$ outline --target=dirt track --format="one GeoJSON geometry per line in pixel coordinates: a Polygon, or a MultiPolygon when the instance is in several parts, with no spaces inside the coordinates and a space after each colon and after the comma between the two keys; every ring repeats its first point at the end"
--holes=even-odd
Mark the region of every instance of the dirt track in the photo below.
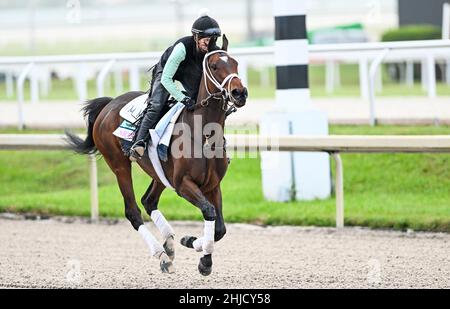
{"type": "MultiPolygon", "coordinates": [[[[178,245],[175,259],[176,273],[170,275],[160,273],[157,259],[150,257],[146,246],[138,233],[133,230],[128,222],[89,224],[77,219],[71,223],[62,222],[73,219],[55,219],[39,221],[0,219],[0,287],[85,288],[97,287],[104,288],[116,287],[127,288],[372,288],[387,287],[398,288],[423,287],[450,288],[450,234],[378,231],[349,227],[340,232],[330,228],[266,227],[238,224],[227,224],[228,232],[224,239],[216,244],[213,272],[209,277],[203,277],[197,272],[198,253],[178,245]]],[[[184,234],[197,235],[203,230],[200,222],[172,222],[178,241],[184,234]]]]}

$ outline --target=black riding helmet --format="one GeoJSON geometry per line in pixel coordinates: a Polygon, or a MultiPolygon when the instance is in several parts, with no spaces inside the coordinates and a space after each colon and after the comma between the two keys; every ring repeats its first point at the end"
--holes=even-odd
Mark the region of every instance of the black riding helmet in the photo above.
{"type": "Polygon", "coordinates": [[[199,39],[207,37],[211,37],[212,40],[216,41],[219,36],[220,38],[221,34],[221,30],[216,20],[208,16],[207,13],[203,13],[193,24],[192,29],[192,33],[194,36],[197,35],[199,39]]]}

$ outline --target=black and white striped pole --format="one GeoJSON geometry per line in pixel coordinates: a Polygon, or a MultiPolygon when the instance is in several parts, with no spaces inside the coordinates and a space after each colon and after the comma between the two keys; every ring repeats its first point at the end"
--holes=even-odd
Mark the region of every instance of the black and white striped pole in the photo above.
{"type": "Polygon", "coordinates": [[[274,0],[275,36],[275,57],[277,88],[277,103],[291,102],[294,97],[297,102],[293,104],[310,104],[310,99],[308,77],[308,44],[306,26],[306,17],[304,5],[305,1],[296,1],[286,0],[278,1],[274,0]]]}
{"type": "MultiPolygon", "coordinates": [[[[308,45],[306,23],[306,0],[273,0],[273,9],[275,21],[275,41],[276,89],[276,108],[262,117],[260,124],[260,133],[266,135],[328,135],[328,122],[325,113],[318,110],[311,104],[308,77],[308,45]]],[[[329,155],[324,153],[304,152],[261,152],[263,192],[266,199],[275,201],[304,200],[327,198],[331,191],[331,184],[329,155]]]]}

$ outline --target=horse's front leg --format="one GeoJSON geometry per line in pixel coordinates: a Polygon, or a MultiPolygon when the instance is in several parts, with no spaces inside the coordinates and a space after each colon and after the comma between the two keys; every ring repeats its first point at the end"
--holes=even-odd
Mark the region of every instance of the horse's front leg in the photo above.
{"type": "MultiPolygon", "coordinates": [[[[198,238],[191,236],[186,236],[181,239],[181,244],[187,247],[192,248],[199,252],[203,252],[203,256],[200,260],[198,267],[200,274],[207,276],[212,272],[212,254],[214,250],[214,244],[216,227],[216,223],[218,218],[216,208],[201,191],[199,188],[189,177],[185,176],[179,188],[178,193],[183,197],[201,210],[204,220],[203,236],[198,238]]],[[[223,219],[221,219],[219,225],[223,224],[223,219]]]]}
{"type": "Polygon", "coordinates": [[[223,238],[226,233],[226,229],[222,212],[222,196],[220,186],[217,187],[217,188],[212,191],[205,194],[206,198],[215,206],[216,213],[215,230],[214,239],[216,242],[223,238]]]}

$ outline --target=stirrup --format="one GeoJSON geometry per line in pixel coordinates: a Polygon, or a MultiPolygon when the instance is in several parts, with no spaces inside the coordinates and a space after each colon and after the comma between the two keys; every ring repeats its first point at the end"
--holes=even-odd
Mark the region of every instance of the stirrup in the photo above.
{"type": "Polygon", "coordinates": [[[141,159],[145,152],[146,144],[141,140],[139,141],[138,141],[131,147],[130,151],[130,155],[129,157],[130,161],[134,162],[138,160],[139,159],[141,159]]]}

